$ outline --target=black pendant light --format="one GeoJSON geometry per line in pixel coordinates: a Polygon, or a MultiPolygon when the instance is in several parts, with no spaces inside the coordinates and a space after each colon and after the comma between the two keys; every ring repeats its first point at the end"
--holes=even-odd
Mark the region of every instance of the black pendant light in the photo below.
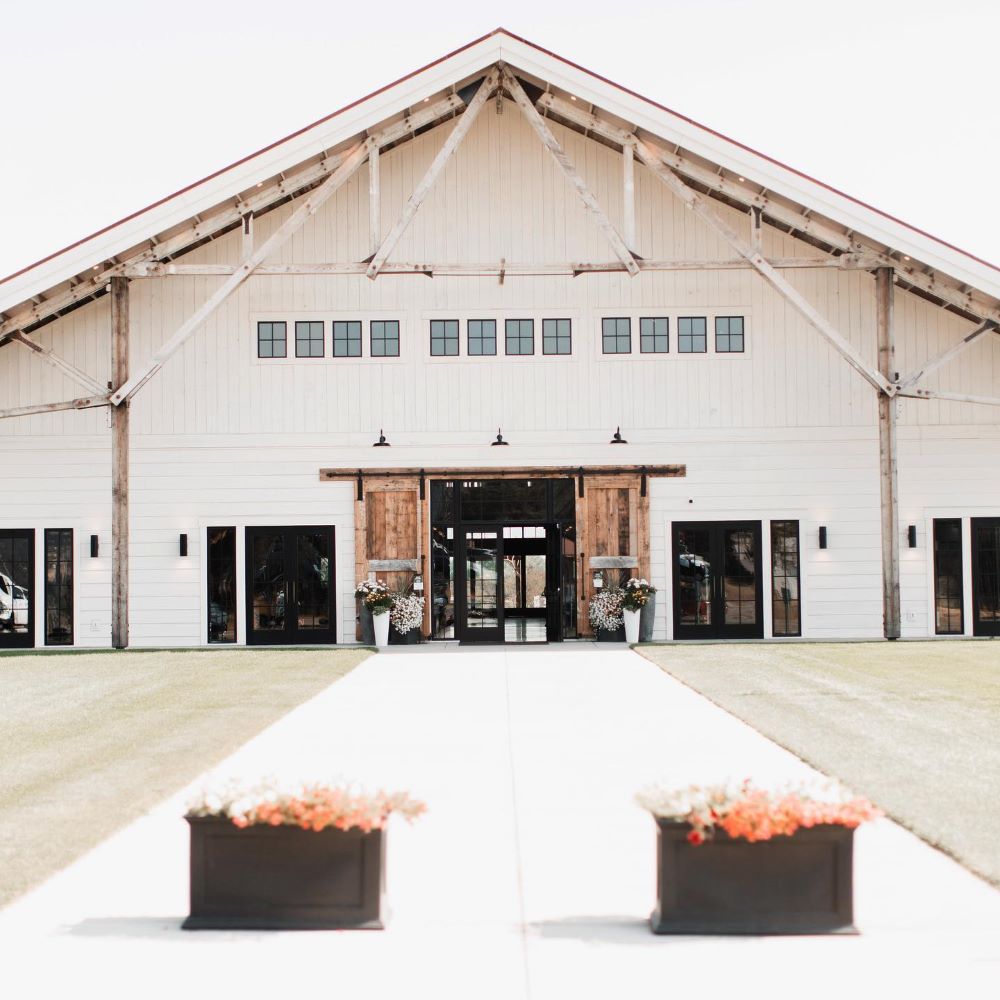
{"type": "Polygon", "coordinates": [[[510,442],[506,442],[502,437],[501,429],[498,426],[498,433],[496,439],[492,443],[491,441],[491,446],[508,446],[510,442]]]}
{"type": "Polygon", "coordinates": [[[622,437],[620,431],[620,427],[621,426],[617,427],[613,437],[609,443],[613,445],[620,444],[628,444],[627,440],[622,437]]]}
{"type": "Polygon", "coordinates": [[[380,433],[378,441],[373,444],[373,447],[391,447],[390,443],[386,439],[382,430],[380,427],[380,433]]]}

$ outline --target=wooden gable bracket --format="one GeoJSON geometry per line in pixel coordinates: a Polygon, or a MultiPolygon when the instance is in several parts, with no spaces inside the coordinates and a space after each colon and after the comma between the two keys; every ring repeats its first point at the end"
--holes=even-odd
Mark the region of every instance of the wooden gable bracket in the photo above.
{"type": "Polygon", "coordinates": [[[116,406],[126,401],[140,389],[205,321],[213,313],[243,284],[261,262],[278,249],[312,217],[357,171],[366,160],[371,149],[376,143],[375,139],[369,138],[354,146],[337,169],[321,185],[308,195],[291,216],[268,237],[179,329],[164,343],[156,354],[134,375],[116,389],[109,397],[116,406]]]}
{"type": "Polygon", "coordinates": [[[471,128],[483,106],[492,94],[499,80],[499,72],[494,68],[486,76],[450,134],[408,200],[395,224],[375,251],[366,272],[367,277],[372,280],[376,278],[397,243],[407,228],[440,174],[471,128]]]}
{"type": "Polygon", "coordinates": [[[633,277],[639,273],[639,266],[634,255],[624,239],[611,222],[554,135],[540,115],[516,78],[506,67],[503,71],[503,85],[509,92],[531,126],[575,190],[586,208],[591,214],[606,237],[612,249],[627,271],[633,277]]]}
{"type": "Polygon", "coordinates": [[[72,364],[50,349],[39,344],[20,331],[14,331],[6,339],[20,344],[33,352],[43,361],[47,363],[86,389],[91,395],[107,398],[107,388],[99,382],[72,364]]]}
{"type": "MultiPolygon", "coordinates": [[[[899,380],[899,389],[901,394],[910,395],[904,391],[909,389],[922,379],[949,362],[977,342],[984,336],[991,333],[1000,334],[1000,329],[992,321],[986,321],[979,326],[956,344],[939,353],[920,367],[899,380]]],[[[915,398],[928,398],[918,396],[915,398]]]]}
{"type": "Polygon", "coordinates": [[[655,152],[639,139],[630,139],[635,145],[636,155],[671,191],[693,210],[739,254],[829,342],[859,374],[877,390],[890,397],[898,390],[882,373],[868,364],[857,351],[783,276],[775,267],[741,238],[704,198],[690,187],[660,160],[655,152]]]}
{"type": "Polygon", "coordinates": [[[102,395],[95,397],[87,397],[59,402],[29,405],[0,410],[0,419],[2,419],[68,410],[76,410],[110,405],[108,398],[102,395]]]}
{"type": "MultiPolygon", "coordinates": [[[[660,162],[681,176],[702,185],[710,191],[747,208],[757,206],[770,221],[817,240],[841,254],[861,255],[871,261],[864,269],[869,270],[881,266],[893,267],[900,279],[913,288],[927,293],[942,302],[981,320],[990,319],[1000,324],[1000,309],[976,300],[956,287],[944,284],[933,274],[923,273],[913,263],[905,264],[878,249],[862,245],[855,235],[811,216],[809,212],[797,206],[786,204],[733,178],[724,176],[688,155],[676,144],[667,149],[646,144],[660,162]]],[[[536,103],[538,109],[595,134],[620,146],[639,141],[635,133],[615,125],[574,103],[550,93],[543,93],[536,103]]]]}

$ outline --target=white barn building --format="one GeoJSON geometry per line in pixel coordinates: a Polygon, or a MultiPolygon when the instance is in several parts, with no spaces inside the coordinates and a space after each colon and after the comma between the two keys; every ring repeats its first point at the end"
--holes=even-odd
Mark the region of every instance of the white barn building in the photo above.
{"type": "Polygon", "coordinates": [[[587,605],[596,583],[624,572],[648,577],[658,589],[653,638],[888,638],[1000,635],[1000,270],[501,29],[0,283],[0,646],[144,647],[357,641],[355,583],[375,572],[398,586],[424,585],[424,636],[469,641],[560,640],[588,634],[587,605]]]}

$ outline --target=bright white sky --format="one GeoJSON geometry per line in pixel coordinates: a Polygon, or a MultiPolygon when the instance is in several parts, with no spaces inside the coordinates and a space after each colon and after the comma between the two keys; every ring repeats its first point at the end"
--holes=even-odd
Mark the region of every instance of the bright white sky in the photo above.
{"type": "Polygon", "coordinates": [[[0,0],[3,81],[0,100],[0,276],[10,273],[409,72],[499,25],[994,263],[1000,263],[1000,199],[988,194],[1000,160],[996,43],[1000,35],[1000,0],[643,0],[560,3],[508,0],[500,5],[369,0],[363,3],[257,0],[101,0],[0,0]]]}

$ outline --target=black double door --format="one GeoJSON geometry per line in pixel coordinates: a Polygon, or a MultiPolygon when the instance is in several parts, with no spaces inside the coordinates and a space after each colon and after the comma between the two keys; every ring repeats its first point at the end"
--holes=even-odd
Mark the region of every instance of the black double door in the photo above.
{"type": "Polygon", "coordinates": [[[333,526],[283,526],[279,527],[247,527],[246,535],[247,644],[320,644],[336,642],[334,552],[335,533],[333,526]]]}
{"type": "Polygon", "coordinates": [[[0,533],[0,648],[31,648],[35,645],[34,630],[35,605],[34,594],[34,529],[2,529],[0,533]]]}
{"type": "Polygon", "coordinates": [[[973,611],[973,635],[1000,636],[1000,518],[971,518],[972,547],[973,611]]]}
{"type": "Polygon", "coordinates": [[[763,637],[761,526],[759,521],[673,523],[673,542],[674,638],[679,639],[730,639],[763,637]]]}
{"type": "Polygon", "coordinates": [[[486,524],[460,526],[457,530],[455,556],[457,609],[456,636],[462,642],[502,643],[507,642],[554,642],[563,639],[563,590],[560,528],[556,525],[526,527],[486,524]]]}

